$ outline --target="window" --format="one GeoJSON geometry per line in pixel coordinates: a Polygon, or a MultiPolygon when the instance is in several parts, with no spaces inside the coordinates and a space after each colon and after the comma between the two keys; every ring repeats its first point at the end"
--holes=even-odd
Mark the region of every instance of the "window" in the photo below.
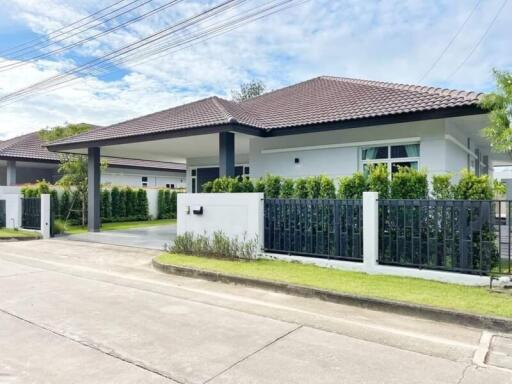
{"type": "Polygon", "coordinates": [[[148,185],[148,177],[144,176],[142,178],[142,185],[143,187],[147,187],[148,185]]]}
{"type": "Polygon", "coordinates": [[[170,184],[166,184],[166,188],[170,188],[170,184]]]}
{"type": "Polygon", "coordinates": [[[364,173],[367,174],[370,166],[377,164],[386,164],[391,175],[392,174],[398,171],[399,167],[408,167],[414,169],[419,169],[420,144],[418,143],[413,144],[380,146],[374,147],[367,147],[362,149],[362,160],[364,173]]]}
{"type": "Polygon", "coordinates": [[[170,187],[170,189],[175,189],[175,184],[171,184],[170,187]]]}

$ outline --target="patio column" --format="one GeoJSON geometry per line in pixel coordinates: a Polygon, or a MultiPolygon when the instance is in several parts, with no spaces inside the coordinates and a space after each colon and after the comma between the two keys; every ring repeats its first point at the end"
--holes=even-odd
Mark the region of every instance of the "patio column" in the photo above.
{"type": "Polygon", "coordinates": [[[99,232],[100,228],[100,155],[100,147],[88,148],[88,232],[99,232]]]}
{"type": "Polygon", "coordinates": [[[15,186],[16,184],[16,161],[14,160],[8,160],[7,163],[7,172],[6,185],[9,186],[15,186]]]}
{"type": "Polygon", "coordinates": [[[235,175],[235,167],[234,144],[235,142],[234,133],[230,132],[219,132],[219,177],[227,176],[232,177],[235,175]]]}

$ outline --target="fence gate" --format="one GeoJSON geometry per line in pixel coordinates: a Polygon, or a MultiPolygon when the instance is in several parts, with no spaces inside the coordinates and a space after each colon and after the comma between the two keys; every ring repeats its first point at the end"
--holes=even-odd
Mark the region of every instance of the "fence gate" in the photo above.
{"type": "Polygon", "coordinates": [[[265,199],[264,206],[264,247],[266,251],[273,252],[334,259],[340,259],[352,261],[362,261],[362,200],[306,199],[265,199]]]}
{"type": "Polygon", "coordinates": [[[4,200],[0,200],[0,228],[2,228],[6,226],[6,201],[4,200]]]}
{"type": "Polygon", "coordinates": [[[22,198],[22,227],[27,229],[40,230],[41,228],[41,198],[22,198]]]}

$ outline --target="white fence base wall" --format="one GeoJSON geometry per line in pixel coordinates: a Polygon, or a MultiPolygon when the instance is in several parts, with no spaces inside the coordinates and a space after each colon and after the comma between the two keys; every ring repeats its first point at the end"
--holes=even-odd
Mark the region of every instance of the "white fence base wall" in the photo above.
{"type": "MultiPolygon", "coordinates": [[[[246,235],[247,240],[258,239],[263,249],[264,231],[264,195],[260,193],[221,193],[191,194],[183,193],[178,195],[177,220],[177,230],[178,236],[187,232],[210,235],[216,231],[221,231],[228,236],[241,238],[246,235]],[[202,206],[202,214],[194,214],[193,210],[199,210],[202,206]]],[[[269,253],[265,253],[261,257],[293,261],[366,273],[418,278],[450,283],[469,285],[488,285],[490,280],[488,276],[473,275],[424,269],[382,265],[378,263],[378,251],[379,247],[378,192],[364,192],[363,197],[363,262],[357,262],[311,257],[269,253]]]]}
{"type": "Polygon", "coordinates": [[[41,208],[40,212],[41,212],[40,218],[41,222],[40,227],[40,231],[44,239],[47,239],[51,237],[50,223],[51,223],[51,194],[41,194],[41,208]]]}
{"type": "Polygon", "coordinates": [[[263,193],[199,193],[195,194],[181,193],[177,197],[177,232],[179,236],[189,231],[199,235],[206,234],[210,236],[217,231],[221,231],[230,238],[237,237],[241,240],[244,236],[248,240],[258,240],[263,246],[263,193]],[[195,214],[194,210],[198,211],[202,209],[202,214],[195,214]]]}
{"type": "Polygon", "coordinates": [[[22,221],[22,204],[21,200],[22,196],[19,194],[0,194],[0,200],[6,200],[6,228],[11,229],[15,229],[21,227],[22,221]]]}

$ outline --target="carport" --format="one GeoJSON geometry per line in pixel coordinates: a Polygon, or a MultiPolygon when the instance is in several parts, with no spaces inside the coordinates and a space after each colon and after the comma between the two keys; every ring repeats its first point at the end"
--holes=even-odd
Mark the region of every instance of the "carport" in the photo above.
{"type": "Polygon", "coordinates": [[[213,97],[107,127],[95,129],[83,134],[51,143],[47,146],[50,151],[88,155],[88,174],[89,192],[88,228],[89,232],[98,232],[100,228],[100,156],[119,157],[130,159],[150,160],[174,162],[185,162],[189,157],[203,158],[211,164],[218,164],[220,176],[234,176],[236,159],[248,157],[250,136],[262,136],[263,130],[240,124],[221,104],[230,102],[213,97]]]}

